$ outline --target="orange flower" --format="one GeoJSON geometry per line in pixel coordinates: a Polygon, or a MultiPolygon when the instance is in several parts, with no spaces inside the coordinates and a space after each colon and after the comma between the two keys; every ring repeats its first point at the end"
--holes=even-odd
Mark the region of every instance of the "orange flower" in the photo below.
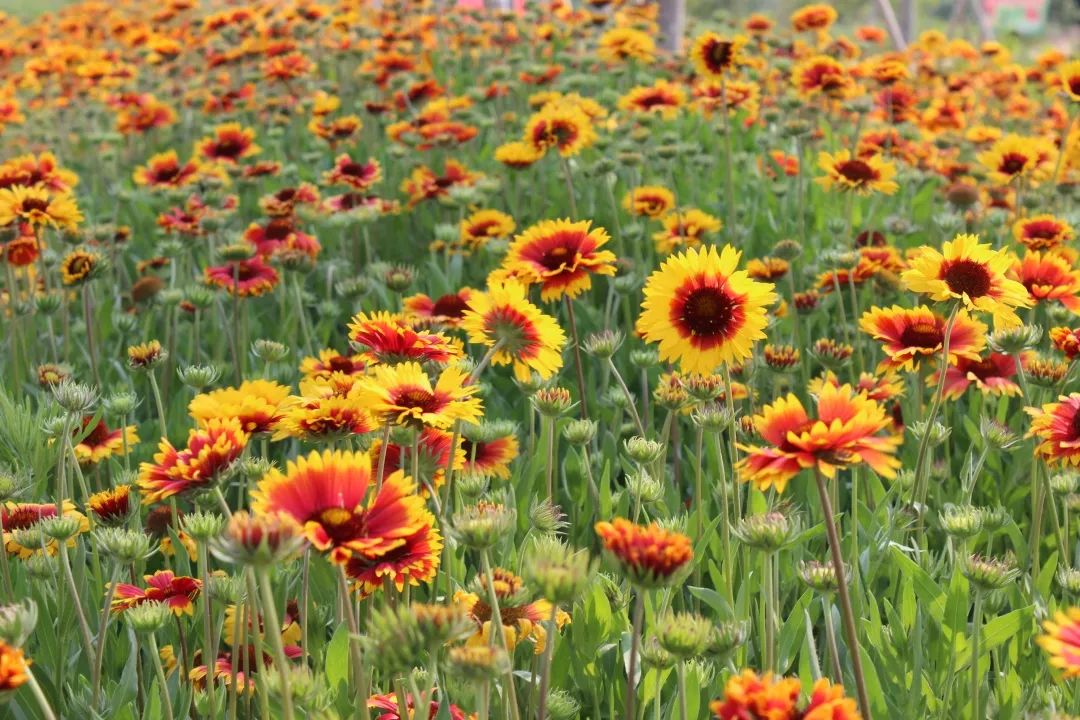
{"type": "Polygon", "coordinates": [[[29,671],[28,667],[30,663],[23,655],[23,651],[0,640],[0,697],[22,686],[29,678],[29,671]]]}
{"type": "Polygon", "coordinates": [[[1017,242],[1022,244],[1030,250],[1041,250],[1055,248],[1072,240],[1075,236],[1074,230],[1070,224],[1052,215],[1043,214],[1017,220],[1013,227],[1013,235],[1017,242]]]}
{"type": "Polygon", "coordinates": [[[891,425],[891,419],[881,405],[855,390],[849,385],[837,387],[826,384],[818,397],[817,418],[811,418],[795,394],[790,394],[765,407],[753,420],[755,429],[769,445],[764,447],[754,446],[740,446],[747,454],[736,466],[741,482],[752,482],[761,491],[775,486],[778,492],[783,492],[788,482],[803,470],[814,469],[829,478],[834,478],[838,469],[865,462],[880,475],[892,478],[900,464],[894,455],[902,439],[895,436],[882,436],[877,434],[891,425]]]}
{"type": "Polygon", "coordinates": [[[1074,269],[1069,261],[1059,253],[1030,251],[1022,259],[1014,262],[1010,276],[1022,284],[1027,289],[1033,303],[1056,300],[1074,313],[1080,313],[1080,270],[1074,269]]]}
{"type": "Polygon", "coordinates": [[[1050,329],[1049,336],[1055,348],[1064,354],[1070,361],[1080,354],[1080,329],[1072,329],[1065,327],[1055,327],[1050,329]]]}
{"type": "Polygon", "coordinates": [[[178,188],[194,183],[198,177],[201,166],[194,160],[181,164],[176,151],[170,150],[165,152],[156,154],[150,157],[145,166],[138,166],[133,174],[134,180],[137,185],[153,188],[178,188]]]}
{"type": "MultiPolygon", "coordinates": [[[[1019,396],[1023,390],[1012,378],[1017,374],[1017,365],[1015,359],[1010,355],[998,353],[990,353],[987,357],[974,360],[962,358],[948,367],[945,377],[944,396],[950,399],[958,399],[971,385],[975,385],[982,393],[997,396],[1019,396]]],[[[936,387],[940,377],[940,369],[927,379],[930,386],[936,387]]]]}
{"type": "Polygon", "coordinates": [[[243,260],[229,262],[223,265],[206,267],[204,271],[204,279],[209,284],[223,289],[230,295],[242,297],[257,297],[272,291],[279,281],[280,277],[277,271],[260,256],[256,256],[243,260]]]}
{"type": "Polygon", "coordinates": [[[681,533],[664,530],[656,524],[645,526],[637,525],[623,518],[616,518],[611,522],[597,522],[594,528],[605,548],[615,559],[633,583],[642,587],[653,587],[666,585],[676,581],[680,572],[694,557],[690,539],[681,533]]]}
{"type": "Polygon", "coordinates": [[[468,308],[469,298],[474,291],[470,288],[463,288],[455,293],[449,293],[436,298],[432,298],[424,294],[417,294],[404,299],[403,306],[410,319],[428,325],[451,327],[459,327],[468,308]]]}
{"type": "Polygon", "coordinates": [[[254,129],[242,127],[239,123],[225,123],[214,128],[213,135],[205,137],[198,141],[196,145],[198,154],[207,160],[213,162],[236,163],[243,159],[261,152],[261,148],[254,143],[255,135],[254,129]]]}
{"type": "Polygon", "coordinates": [[[811,4],[802,7],[793,12],[790,18],[792,27],[797,32],[814,31],[821,32],[829,29],[836,20],[838,16],[837,12],[832,6],[823,4],[811,4]]]}
{"type": "Polygon", "coordinates": [[[723,698],[712,702],[709,707],[714,717],[720,720],[794,720],[797,712],[797,703],[801,688],[798,678],[775,678],[770,672],[760,677],[753,670],[745,670],[739,675],[729,678],[725,686],[723,698]]]}

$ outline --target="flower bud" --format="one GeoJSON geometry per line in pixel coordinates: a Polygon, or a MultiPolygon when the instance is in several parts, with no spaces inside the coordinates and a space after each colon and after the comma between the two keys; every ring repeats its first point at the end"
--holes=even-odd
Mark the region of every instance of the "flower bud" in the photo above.
{"type": "Polygon", "coordinates": [[[579,447],[589,444],[595,436],[598,428],[597,422],[593,420],[583,419],[571,421],[564,426],[563,431],[563,436],[572,446],[579,447]]]}
{"type": "Polygon", "coordinates": [[[59,542],[66,542],[77,535],[80,531],[82,524],[81,518],[70,515],[60,515],[47,518],[39,522],[41,531],[47,536],[59,542]]]}
{"type": "Polygon", "coordinates": [[[476,504],[465,506],[451,517],[451,532],[455,538],[468,547],[477,550],[484,550],[491,547],[513,530],[516,523],[516,512],[512,507],[508,507],[501,503],[481,500],[476,504]]]}
{"type": "Polygon", "coordinates": [[[617,352],[623,341],[623,334],[617,330],[602,330],[602,331],[588,335],[584,342],[584,348],[586,352],[601,359],[606,359],[611,357],[617,352]]]}
{"type": "Polygon", "coordinates": [[[635,436],[624,441],[624,447],[627,454],[632,460],[641,465],[650,465],[658,461],[664,452],[664,445],[659,442],[639,436],[635,436]]]}
{"type": "Polygon", "coordinates": [[[257,359],[267,363],[273,363],[280,362],[288,356],[290,350],[288,346],[276,341],[268,339],[256,339],[251,346],[251,353],[257,359]]]}
{"type": "Polygon", "coordinates": [[[154,543],[152,538],[141,531],[120,527],[105,527],[94,531],[94,538],[97,544],[108,554],[113,557],[122,565],[130,565],[143,560],[151,555],[154,550],[154,543]]]}
{"type": "Polygon", "coordinates": [[[130,391],[122,391],[113,394],[103,399],[103,405],[105,410],[111,414],[122,417],[130,415],[139,404],[139,397],[130,391]]]}
{"type": "Polygon", "coordinates": [[[692,415],[693,422],[708,432],[716,433],[724,431],[732,424],[735,416],[728,406],[715,403],[708,403],[699,407],[692,415]]]}
{"type": "Polygon", "coordinates": [[[97,392],[92,387],[67,379],[52,388],[53,395],[58,405],[72,415],[84,415],[91,409],[97,400],[97,392]]]}
{"type": "Polygon", "coordinates": [[[1001,589],[1012,583],[1020,574],[1015,558],[1008,556],[1004,558],[996,558],[972,555],[960,561],[960,571],[979,591],[989,591],[1001,589]]]}
{"type": "Polygon", "coordinates": [[[1011,449],[1021,442],[1022,438],[1011,430],[1008,426],[998,422],[994,419],[985,416],[980,419],[980,434],[990,448],[998,450],[1007,450],[1011,449]]]}
{"type": "Polygon", "coordinates": [[[746,624],[740,621],[726,621],[714,625],[708,633],[705,651],[708,655],[720,658],[725,658],[745,643],[748,635],[746,624]]]}
{"type": "Polygon", "coordinates": [[[680,612],[670,613],[660,619],[658,624],[656,638],[662,648],[679,660],[685,660],[703,654],[714,626],[707,619],[693,612],[680,612]]]}
{"type": "Polygon", "coordinates": [[[212,365],[190,365],[183,368],[178,368],[177,371],[179,378],[184,385],[196,391],[200,391],[209,386],[214,384],[220,379],[221,373],[217,367],[212,365]]]}
{"type": "Polygon", "coordinates": [[[561,387],[554,387],[550,388],[542,388],[533,395],[532,401],[535,408],[543,417],[554,418],[566,412],[572,405],[572,400],[569,390],[561,387]]]}
{"type": "Polygon", "coordinates": [[[581,705],[574,697],[564,690],[556,688],[548,691],[547,704],[548,719],[553,720],[572,720],[578,717],[581,710],[581,705]]]}
{"type": "Polygon", "coordinates": [[[183,530],[198,542],[207,542],[221,534],[226,524],[226,519],[217,513],[200,511],[185,515],[181,523],[183,530]]]}
{"type": "Polygon", "coordinates": [[[654,348],[643,348],[630,351],[629,359],[632,365],[639,369],[650,369],[658,365],[659,359],[657,352],[654,348]]]}
{"type": "Polygon", "coordinates": [[[136,634],[145,635],[151,634],[163,628],[172,616],[172,612],[166,603],[155,601],[147,601],[129,608],[124,612],[124,616],[136,634]]]}
{"type": "Polygon", "coordinates": [[[17,603],[0,606],[0,640],[17,648],[22,647],[33,632],[36,626],[38,615],[36,604],[32,599],[26,598],[17,603]]]}
{"type": "Polygon", "coordinates": [[[800,563],[798,570],[799,578],[809,587],[820,594],[830,594],[838,590],[838,579],[833,565],[812,560],[800,563]]]}
{"type": "Polygon", "coordinates": [[[657,479],[653,478],[649,472],[643,468],[639,468],[626,476],[626,488],[631,497],[642,504],[650,505],[664,499],[664,487],[657,479]]]}
{"type": "Polygon", "coordinates": [[[984,526],[984,517],[980,509],[969,505],[958,506],[947,502],[939,516],[939,521],[943,530],[952,537],[963,539],[971,538],[980,533],[984,526]]]}
{"type": "Polygon", "coordinates": [[[299,527],[291,517],[280,513],[253,516],[244,511],[233,513],[223,533],[210,541],[210,549],[221,561],[241,565],[250,565],[258,567],[266,567],[286,561],[298,552],[305,542],[299,527]]]}
{"type": "Polygon", "coordinates": [[[487,644],[480,645],[468,645],[451,648],[447,655],[449,672],[458,677],[470,683],[480,683],[489,682],[494,679],[503,677],[511,668],[511,662],[505,651],[500,647],[487,644]]]}
{"type": "Polygon", "coordinates": [[[1055,494],[1062,495],[1075,494],[1080,486],[1080,475],[1073,472],[1062,472],[1054,474],[1050,478],[1050,487],[1055,494]]]}
{"type": "Polygon", "coordinates": [[[571,605],[586,587],[595,569],[595,565],[586,550],[574,550],[556,539],[548,537],[540,539],[526,555],[523,565],[523,574],[530,587],[534,587],[541,597],[557,605],[571,605]]]}
{"type": "Polygon", "coordinates": [[[798,521],[778,511],[773,511],[762,514],[754,515],[740,520],[733,529],[733,534],[745,544],[753,548],[769,554],[776,552],[781,549],[789,543],[798,530],[798,521]]]}
{"type": "Polygon", "coordinates": [[[1039,343],[1043,332],[1040,325],[1022,325],[1015,328],[995,330],[988,336],[987,341],[991,348],[997,352],[1013,355],[1034,347],[1039,343]]]}
{"type": "Polygon", "coordinates": [[[1059,586],[1065,591],[1075,595],[1080,593],[1080,569],[1062,566],[1058,570],[1056,574],[1056,580],[1059,586]]]}
{"type": "Polygon", "coordinates": [[[932,424],[925,420],[921,420],[910,423],[907,428],[917,440],[922,440],[924,435],[928,433],[927,441],[930,447],[935,447],[940,445],[946,441],[952,430],[935,420],[932,424]]]}

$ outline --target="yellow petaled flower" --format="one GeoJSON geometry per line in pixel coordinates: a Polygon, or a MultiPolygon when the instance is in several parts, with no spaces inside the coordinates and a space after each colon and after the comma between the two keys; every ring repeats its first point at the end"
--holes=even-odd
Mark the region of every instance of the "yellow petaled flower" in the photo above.
{"type": "Polygon", "coordinates": [[[26,223],[36,226],[47,225],[53,227],[74,230],[83,219],[73,196],[68,192],[55,193],[43,187],[30,187],[16,185],[12,187],[0,189],[0,226],[6,226],[16,222],[26,223]]]}
{"type": "Polygon", "coordinates": [[[709,374],[720,364],[746,360],[751,357],[753,343],[766,337],[764,330],[768,323],[766,308],[776,300],[773,284],[753,281],[745,271],[736,270],[742,253],[727,245],[719,253],[713,245],[699,250],[692,249],[669,258],[649,277],[644,289],[643,311],[637,322],[637,329],[646,341],[659,343],[659,356],[662,361],[678,361],[683,371],[709,374]]]}
{"type": "Polygon", "coordinates": [[[514,141],[498,146],[494,153],[495,160],[511,168],[518,169],[528,167],[543,157],[544,149],[537,149],[531,142],[514,141]]]}
{"type": "Polygon", "coordinates": [[[690,57],[696,70],[703,76],[714,79],[719,79],[732,72],[745,61],[742,55],[742,48],[747,44],[747,38],[740,35],[728,40],[713,32],[706,32],[696,39],[690,53],[690,57]]]}
{"type": "Polygon", "coordinates": [[[460,239],[462,244],[471,249],[475,249],[485,246],[490,239],[509,237],[517,227],[511,216],[498,210],[490,209],[483,209],[472,213],[460,222],[460,239]]]}
{"type": "Polygon", "coordinates": [[[1080,102],[1080,59],[1076,59],[1059,65],[1057,69],[1061,86],[1065,93],[1075,102],[1080,102]]]}
{"type": "Polygon", "coordinates": [[[663,229],[652,235],[658,253],[667,254],[684,247],[695,247],[700,245],[705,236],[711,233],[718,232],[722,226],[720,219],[695,208],[686,208],[670,212],[661,218],[663,229]]]}
{"type": "Polygon", "coordinates": [[[595,141],[597,136],[591,120],[585,112],[575,105],[567,103],[555,103],[546,106],[530,118],[525,127],[523,140],[528,143],[538,152],[542,153],[549,149],[556,149],[562,157],[569,157],[575,155],[595,141]]]}
{"type": "Polygon", "coordinates": [[[650,63],[654,60],[656,47],[653,37],[647,33],[631,27],[616,27],[608,30],[599,38],[598,43],[597,54],[603,59],[610,62],[623,62],[629,60],[636,60],[646,63],[650,63]]]}
{"type": "Polygon", "coordinates": [[[73,448],[78,461],[83,464],[95,464],[114,456],[121,456],[127,453],[139,440],[136,430],[136,426],[132,425],[112,430],[100,419],[90,428],[91,416],[83,419],[82,430],[85,435],[73,448]]]}
{"type": "Polygon", "coordinates": [[[790,17],[792,28],[797,32],[815,31],[820,32],[828,30],[836,20],[838,16],[836,9],[826,4],[810,4],[797,9],[790,17]]]}
{"type": "Polygon", "coordinates": [[[1057,156],[1057,151],[1052,142],[1041,137],[1024,137],[1013,134],[1009,134],[994,143],[992,147],[977,156],[979,161],[987,170],[991,179],[1001,184],[1008,184],[1022,179],[1031,182],[1046,180],[1052,174],[1057,156]]]}
{"type": "MultiPolygon", "coordinates": [[[[39,522],[57,517],[57,502],[51,502],[42,504],[7,502],[0,506],[0,521],[2,521],[4,549],[10,555],[26,559],[37,553],[44,551],[47,555],[55,555],[58,551],[57,541],[34,529],[39,522]]],[[[77,533],[89,532],[89,521],[83,514],[77,511],[74,503],[69,500],[64,500],[61,505],[62,517],[75,519],[78,523],[77,533]]],[[[74,547],[77,539],[73,536],[67,540],[67,547],[74,547]]]]}
{"type": "Polygon", "coordinates": [[[945,242],[941,251],[924,246],[911,261],[911,267],[900,275],[908,290],[929,295],[934,300],[940,302],[959,300],[968,310],[991,313],[995,328],[1010,328],[1021,324],[1014,308],[1032,305],[1027,289],[1020,283],[1006,277],[1014,261],[1007,250],[993,250],[989,244],[981,244],[977,235],[959,234],[950,242],[945,242]]]}
{"type": "Polygon", "coordinates": [[[475,395],[479,387],[468,383],[468,376],[464,371],[452,366],[443,370],[434,385],[419,363],[408,362],[392,366],[375,366],[371,375],[358,381],[358,398],[373,415],[389,423],[414,427],[426,426],[448,428],[458,421],[477,422],[482,416],[482,401],[475,395]]]}
{"type": "Polygon", "coordinates": [[[186,447],[179,450],[163,437],[159,444],[159,452],[155,454],[153,463],[141,463],[138,484],[144,495],[143,505],[159,502],[175,495],[209,488],[226,472],[243,452],[250,437],[235,418],[213,418],[203,428],[190,430],[186,447]]]}
{"type": "Polygon", "coordinates": [[[462,326],[472,342],[496,349],[490,360],[495,365],[513,364],[515,377],[526,382],[534,370],[544,379],[548,379],[563,366],[561,353],[566,341],[566,336],[554,318],[543,313],[527,299],[525,287],[517,281],[491,283],[486,292],[473,293],[469,299],[469,310],[465,313],[462,326]]]}
{"type": "Polygon", "coordinates": [[[610,240],[604,228],[591,228],[591,221],[574,222],[564,219],[537,223],[515,237],[502,266],[527,285],[540,284],[542,300],[548,301],[567,296],[572,298],[591,287],[591,274],[615,275],[615,255],[609,251],[598,249],[610,240]]]}
{"type": "Polygon", "coordinates": [[[1042,623],[1046,634],[1037,637],[1037,642],[1050,656],[1050,665],[1061,670],[1065,678],[1080,677],[1080,607],[1071,607],[1066,610],[1056,612],[1052,620],[1048,619],[1042,623]]]}
{"type": "Polygon", "coordinates": [[[623,207],[633,215],[655,218],[662,216],[675,208],[675,197],[673,192],[661,186],[639,186],[629,191],[623,198],[623,207]]]}
{"type": "Polygon", "coordinates": [[[164,351],[159,341],[152,340],[145,343],[128,347],[127,349],[128,363],[129,367],[136,369],[143,369],[152,367],[158,363],[163,357],[164,351]]]}
{"type": "Polygon", "coordinates": [[[77,285],[91,278],[100,266],[101,258],[97,253],[80,250],[75,250],[64,257],[60,264],[61,280],[66,285],[77,285]]]}
{"type": "Polygon", "coordinates": [[[792,82],[798,94],[807,99],[820,95],[833,99],[843,99],[855,92],[855,82],[846,68],[838,61],[828,55],[818,55],[798,63],[792,71],[792,82]]]}
{"type": "Polygon", "coordinates": [[[664,119],[670,119],[675,117],[679,110],[686,102],[686,93],[682,87],[663,79],[659,79],[651,86],[640,86],[633,88],[618,100],[618,108],[624,111],[659,115],[664,119]]]}
{"type": "Polygon", "coordinates": [[[1054,248],[1071,241],[1075,236],[1075,232],[1072,226],[1064,220],[1049,214],[1042,214],[1017,220],[1013,226],[1013,234],[1016,241],[1031,250],[1040,250],[1054,248]]]}
{"type": "Polygon", "coordinates": [[[900,188],[893,179],[896,172],[894,164],[877,155],[864,158],[852,157],[849,151],[842,150],[834,154],[823,152],[819,153],[818,167],[825,172],[824,176],[815,178],[815,182],[827,190],[835,189],[842,192],[852,191],[862,195],[868,195],[874,192],[892,195],[900,188]]]}
{"type": "Polygon", "coordinates": [[[269,432],[282,417],[290,395],[289,388],[272,381],[259,379],[243,382],[238,388],[223,388],[195,396],[188,406],[189,414],[202,428],[214,419],[234,418],[239,421],[243,430],[251,434],[269,432]]]}

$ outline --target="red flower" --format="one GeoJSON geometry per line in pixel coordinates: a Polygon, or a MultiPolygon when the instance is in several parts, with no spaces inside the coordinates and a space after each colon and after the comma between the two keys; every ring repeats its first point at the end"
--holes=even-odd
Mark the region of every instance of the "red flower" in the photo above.
{"type": "Polygon", "coordinates": [[[131,584],[121,583],[116,586],[112,608],[113,612],[121,612],[146,602],[162,602],[168,605],[175,615],[193,614],[194,601],[198,596],[202,588],[202,582],[195,578],[175,575],[170,570],[161,570],[153,574],[143,576],[147,587],[143,588],[131,584]]]}

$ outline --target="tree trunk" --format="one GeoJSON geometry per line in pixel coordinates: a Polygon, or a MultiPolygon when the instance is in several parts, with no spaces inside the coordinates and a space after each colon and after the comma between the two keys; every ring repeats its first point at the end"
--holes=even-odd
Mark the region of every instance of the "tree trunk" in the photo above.
{"type": "Polygon", "coordinates": [[[678,53],[681,48],[685,25],[685,0],[660,0],[659,27],[661,36],[660,40],[662,48],[672,53],[678,53]]]}

